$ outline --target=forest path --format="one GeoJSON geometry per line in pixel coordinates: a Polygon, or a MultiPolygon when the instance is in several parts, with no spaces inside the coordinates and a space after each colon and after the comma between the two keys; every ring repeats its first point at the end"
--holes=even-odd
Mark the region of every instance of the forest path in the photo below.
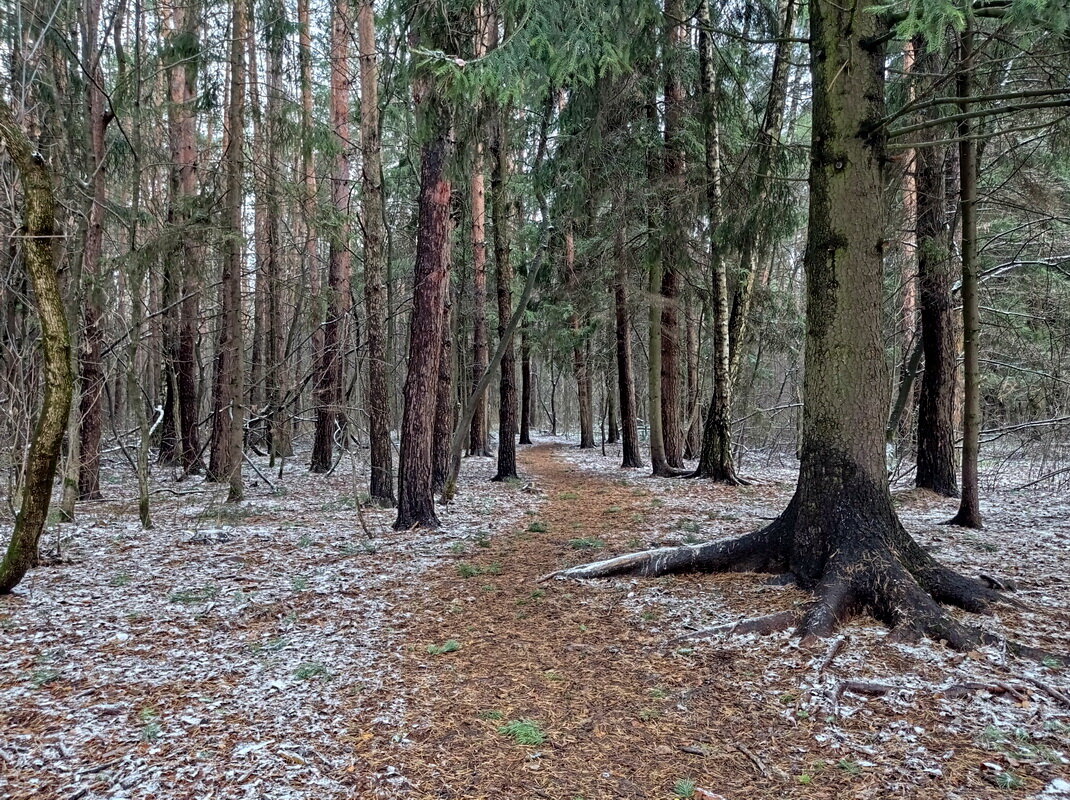
{"type": "MultiPolygon", "coordinates": [[[[560,567],[640,546],[662,504],[643,471],[595,474],[567,460],[567,448],[554,443],[522,450],[522,469],[546,500],[536,515],[462,556],[453,566],[429,573],[406,628],[401,690],[407,696],[406,739],[400,747],[372,740],[363,755],[382,776],[388,764],[397,770],[395,790],[408,783],[409,791],[381,796],[484,798],[669,798],[678,782],[694,779],[698,786],[734,798],[782,797],[794,787],[810,798],[842,796],[845,779],[855,791],[862,787],[848,775],[827,777],[822,786],[792,787],[792,739],[813,756],[819,748],[804,731],[784,727],[784,705],[778,696],[741,689],[740,671],[752,678],[763,667],[749,661],[737,643],[666,649],[667,633],[657,628],[660,607],[633,601],[634,581],[536,582],[539,577],[560,567]],[[547,738],[540,744],[522,746],[499,729],[513,721],[531,721],[547,738]]],[[[754,576],[724,576],[715,590],[707,577],[685,576],[662,580],[676,593],[723,591],[743,581],[773,606],[791,602],[792,593],[767,591],[754,576]]]]}

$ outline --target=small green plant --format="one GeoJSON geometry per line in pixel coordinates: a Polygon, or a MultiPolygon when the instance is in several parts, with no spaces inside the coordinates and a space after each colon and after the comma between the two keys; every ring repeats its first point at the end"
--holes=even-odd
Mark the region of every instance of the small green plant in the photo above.
{"type": "Polygon", "coordinates": [[[564,677],[554,670],[549,670],[544,673],[547,680],[551,682],[560,682],[564,680],[564,677]]]}
{"type": "Polygon", "coordinates": [[[629,538],[627,542],[627,547],[632,550],[641,549],[642,547],[642,542],[639,537],[634,536],[629,538]]]}
{"type": "Polygon", "coordinates": [[[998,773],[995,777],[995,785],[1002,789],[1018,789],[1024,787],[1024,781],[1017,775],[1013,772],[1009,771],[1005,771],[998,773]]]}
{"type": "Polygon", "coordinates": [[[206,586],[174,591],[168,598],[170,602],[186,604],[196,604],[210,601],[217,597],[220,591],[218,586],[212,585],[206,586]]]}
{"type": "Polygon", "coordinates": [[[607,508],[606,511],[607,514],[616,514],[622,512],[622,507],[614,505],[607,508]]]}
{"type": "Polygon", "coordinates": [[[847,759],[842,759],[837,763],[837,767],[849,775],[853,777],[861,775],[862,771],[860,766],[854,761],[847,759]]]}
{"type": "Polygon", "coordinates": [[[302,575],[294,576],[291,581],[291,587],[293,591],[298,592],[304,591],[308,589],[310,584],[309,577],[302,575]]]}
{"type": "Polygon", "coordinates": [[[677,522],[677,527],[684,532],[696,534],[700,532],[700,526],[698,522],[689,518],[683,518],[677,522]]]}
{"type": "Polygon", "coordinates": [[[294,671],[294,676],[301,680],[308,680],[320,678],[328,680],[332,677],[325,665],[317,662],[306,662],[298,666],[294,671]]]}
{"type": "Polygon", "coordinates": [[[533,720],[513,720],[498,728],[498,732],[513,739],[518,744],[528,746],[536,746],[542,744],[546,741],[546,735],[533,720]]]}
{"type": "Polygon", "coordinates": [[[463,554],[467,551],[466,545],[462,542],[458,541],[451,544],[449,549],[452,554],[459,555],[463,554]]]}
{"type": "Polygon", "coordinates": [[[478,713],[478,718],[485,720],[500,720],[504,718],[504,714],[502,712],[495,710],[485,710],[478,713]]]}
{"type": "Polygon", "coordinates": [[[668,698],[670,695],[669,691],[663,687],[655,687],[648,692],[651,698],[659,700],[668,698]]]}
{"type": "Polygon", "coordinates": [[[141,735],[142,740],[150,742],[159,739],[162,734],[162,727],[160,723],[158,712],[149,706],[140,710],[139,714],[139,718],[143,724],[141,735]]]}
{"type": "Polygon", "coordinates": [[[499,575],[502,571],[502,565],[498,562],[494,562],[488,565],[478,565],[467,562],[460,562],[455,566],[459,576],[466,579],[478,576],[487,575],[499,575]]]}
{"type": "Polygon", "coordinates": [[[446,653],[454,652],[460,650],[461,646],[460,642],[455,639],[450,639],[440,645],[434,644],[429,644],[426,649],[428,654],[433,655],[440,655],[446,653]]]}
{"type": "Polygon", "coordinates": [[[129,585],[133,578],[127,573],[121,572],[114,575],[109,581],[109,585],[113,587],[121,587],[129,585]]]}
{"type": "Polygon", "coordinates": [[[254,652],[275,652],[283,650],[289,643],[285,637],[277,637],[266,642],[257,644],[253,646],[254,652]]]}
{"type": "Polygon", "coordinates": [[[548,525],[544,522],[540,521],[535,521],[530,523],[527,529],[528,532],[537,533],[546,533],[549,529],[548,525]]]}
{"type": "Polygon", "coordinates": [[[313,538],[311,534],[305,533],[299,538],[298,543],[299,548],[307,548],[311,546],[313,542],[313,538]]]}
{"type": "Polygon", "coordinates": [[[690,798],[694,797],[697,786],[696,782],[690,778],[680,778],[674,784],[673,791],[676,796],[682,798],[690,798]]]}
{"type": "Polygon", "coordinates": [[[30,678],[31,683],[35,689],[39,689],[60,679],[62,675],[62,670],[55,668],[43,668],[33,672],[30,678]]]}
{"type": "Polygon", "coordinates": [[[798,783],[802,785],[811,785],[813,781],[813,776],[808,773],[803,773],[799,775],[798,774],[797,779],[798,783]]]}
{"type": "Polygon", "coordinates": [[[482,548],[490,548],[490,540],[487,534],[481,532],[473,541],[476,546],[482,548]]]}
{"type": "Polygon", "coordinates": [[[577,550],[596,549],[600,549],[605,547],[604,541],[598,538],[586,537],[582,537],[569,540],[569,546],[573,549],[577,550]]]}
{"type": "Polygon", "coordinates": [[[579,494],[575,492],[563,492],[558,495],[559,499],[564,500],[575,500],[579,499],[579,494]]]}
{"type": "Polygon", "coordinates": [[[646,722],[654,720],[661,716],[661,712],[656,709],[641,709],[638,715],[640,720],[646,722]]]}

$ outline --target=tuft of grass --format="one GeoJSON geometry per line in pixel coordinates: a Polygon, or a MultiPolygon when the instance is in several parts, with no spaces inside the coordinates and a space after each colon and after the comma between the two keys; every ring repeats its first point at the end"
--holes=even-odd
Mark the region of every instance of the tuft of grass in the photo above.
{"type": "Polygon", "coordinates": [[[478,547],[483,548],[490,548],[490,540],[487,534],[481,533],[473,540],[474,544],[478,547]]]}
{"type": "Polygon", "coordinates": [[[121,587],[129,585],[133,578],[127,573],[121,572],[114,575],[109,581],[109,585],[113,587],[121,587]]]}
{"type": "Polygon", "coordinates": [[[998,773],[995,777],[995,782],[996,786],[1002,789],[1018,789],[1024,787],[1024,780],[1014,773],[1008,770],[998,773]]]}
{"type": "Polygon", "coordinates": [[[450,639],[440,645],[434,644],[429,644],[426,649],[428,654],[433,655],[439,655],[457,651],[462,648],[460,642],[455,639],[450,639]]]}
{"type": "Polygon", "coordinates": [[[676,527],[684,532],[689,533],[698,534],[700,531],[700,526],[698,522],[689,518],[683,518],[677,522],[676,527]]]}
{"type": "Polygon", "coordinates": [[[465,544],[459,541],[451,544],[449,549],[451,553],[457,555],[461,555],[465,553],[467,549],[465,544]]]}
{"type": "Polygon", "coordinates": [[[563,492],[558,495],[558,498],[562,500],[575,500],[579,499],[580,495],[575,492],[563,492]]]}
{"type": "Polygon", "coordinates": [[[162,726],[159,719],[159,715],[157,711],[149,706],[140,710],[139,717],[143,725],[141,736],[142,740],[149,742],[158,740],[162,734],[162,726]]]}
{"type": "Polygon", "coordinates": [[[594,549],[601,549],[605,547],[605,542],[601,539],[590,537],[582,537],[569,540],[569,546],[573,549],[577,550],[594,549]]]}
{"type": "Polygon", "coordinates": [[[855,762],[848,759],[842,759],[837,763],[837,767],[849,775],[855,777],[862,774],[862,768],[855,762]]]}
{"type": "Polygon", "coordinates": [[[303,575],[293,576],[291,580],[291,587],[293,591],[298,592],[304,591],[308,589],[310,584],[310,581],[308,577],[303,575]]]}
{"type": "Polygon", "coordinates": [[[460,562],[455,566],[459,576],[466,579],[478,576],[487,575],[499,575],[502,571],[502,566],[500,562],[493,562],[488,565],[478,565],[467,562],[460,562]]]}
{"type": "Polygon", "coordinates": [[[676,796],[682,798],[690,798],[694,797],[697,786],[696,782],[690,778],[680,778],[674,784],[673,791],[676,796]]]}
{"type": "Polygon", "coordinates": [[[311,546],[313,542],[313,538],[311,534],[305,533],[299,538],[298,543],[298,547],[303,548],[307,548],[311,546]]]}
{"type": "Polygon", "coordinates": [[[485,710],[478,713],[478,718],[485,720],[500,720],[504,718],[504,714],[502,712],[495,710],[485,710]]]}
{"type": "Polygon", "coordinates": [[[622,512],[622,507],[614,505],[607,508],[606,511],[607,514],[614,514],[622,512]]]}
{"type": "Polygon", "coordinates": [[[531,720],[513,720],[498,728],[498,732],[513,739],[518,745],[536,746],[544,743],[548,739],[537,723],[531,720]]]}
{"type": "Polygon", "coordinates": [[[169,602],[188,604],[193,604],[207,602],[217,597],[220,591],[218,586],[212,585],[206,586],[174,591],[169,597],[169,602]]]}
{"type": "Polygon", "coordinates": [[[31,683],[35,689],[39,689],[60,679],[62,675],[62,670],[57,668],[43,668],[34,671],[30,677],[31,683]]]}
{"type": "Polygon", "coordinates": [[[259,643],[253,646],[254,652],[275,652],[280,651],[286,647],[289,643],[286,637],[278,637],[267,641],[263,643],[259,643]]]}
{"type": "Polygon", "coordinates": [[[308,680],[322,678],[326,680],[330,680],[332,676],[323,663],[313,662],[306,662],[298,666],[294,671],[294,676],[301,680],[308,680]]]}
{"type": "Polygon", "coordinates": [[[528,525],[527,531],[534,533],[546,533],[549,529],[548,525],[544,522],[540,521],[535,521],[528,525]]]}

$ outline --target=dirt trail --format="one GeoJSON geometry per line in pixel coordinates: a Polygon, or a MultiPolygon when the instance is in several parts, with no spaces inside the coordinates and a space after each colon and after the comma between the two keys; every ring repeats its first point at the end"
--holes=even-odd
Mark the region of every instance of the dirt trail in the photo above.
{"type": "MultiPolygon", "coordinates": [[[[397,771],[390,788],[380,788],[380,795],[428,798],[554,798],[672,798],[680,780],[731,798],[862,797],[876,785],[851,771],[831,769],[814,785],[800,785],[797,777],[815,762],[835,764],[844,754],[817,744],[806,724],[785,719],[785,696],[754,691],[754,680],[767,665],[748,658],[739,642],[667,647],[665,632],[649,632],[658,610],[631,602],[632,581],[538,583],[536,578],[563,566],[634,548],[652,512],[651,490],[643,487],[640,472],[596,477],[564,461],[560,445],[541,445],[524,451],[522,465],[546,503],[525,525],[463,555],[452,567],[431,574],[405,635],[408,643],[403,669],[409,727],[401,744],[386,741],[387,730],[368,735],[362,758],[382,775],[388,766],[397,771]],[[532,721],[547,738],[541,745],[522,746],[498,730],[511,721],[532,721]]],[[[677,595],[747,588],[741,611],[761,593],[765,611],[796,601],[795,592],[766,592],[756,576],[719,576],[716,582],[696,576],[663,579],[677,595]]],[[[799,687],[788,668],[786,686],[799,687]]]]}

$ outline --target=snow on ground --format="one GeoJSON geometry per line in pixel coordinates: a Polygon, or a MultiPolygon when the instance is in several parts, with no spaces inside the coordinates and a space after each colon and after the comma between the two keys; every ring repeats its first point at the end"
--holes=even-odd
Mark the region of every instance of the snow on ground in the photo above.
{"type": "MultiPolygon", "coordinates": [[[[301,463],[291,461],[275,492],[260,479],[237,508],[221,504],[221,491],[194,481],[161,484],[191,494],[154,496],[154,530],[141,531],[134,503],[105,502],[80,506],[77,525],[52,525],[42,549],[60,550],[60,564],[34,570],[14,594],[0,600],[0,798],[233,798],[350,797],[353,743],[375,725],[390,725],[403,714],[404,696],[385,700],[375,691],[395,670],[401,655],[396,631],[426,569],[447,559],[460,544],[496,534],[539,502],[516,485],[491,483],[493,460],[466,460],[458,499],[442,516],[445,534],[390,531],[395,512],[361,509],[372,538],[364,532],[354,500],[363,484],[344,468],[330,477],[309,475],[301,463]]],[[[104,493],[130,492],[130,485],[112,485],[104,493]]]]}
{"type": "MultiPolygon", "coordinates": [[[[725,634],[681,642],[682,651],[732,648],[766,667],[753,679],[752,691],[782,698],[786,721],[824,719],[814,739],[844,753],[844,758],[860,767],[873,766],[890,752],[902,752],[903,758],[886,764],[888,796],[915,786],[918,772],[939,777],[950,754],[939,747],[941,735],[965,735],[992,755],[982,766],[994,788],[1013,790],[1026,764],[1047,783],[1043,798],[1070,798],[1070,675],[1064,667],[1012,657],[1003,648],[988,646],[964,655],[929,640],[914,645],[885,642],[887,629],[861,619],[846,626],[840,637],[815,654],[802,648],[789,632],[770,636],[725,634]]],[[[939,525],[953,515],[959,502],[916,491],[896,491],[894,497],[901,519],[910,533],[944,563],[972,576],[985,575],[1012,581],[1024,609],[1000,608],[992,617],[958,616],[1013,640],[1067,656],[1070,650],[1070,498],[1056,489],[1013,490],[1024,482],[1013,474],[989,478],[981,505],[985,529],[971,531],[939,525]]],[[[649,496],[660,512],[643,519],[643,533],[627,544],[634,549],[728,538],[764,526],[781,511],[791,496],[798,470],[773,460],[755,469],[755,486],[728,489],[694,481],[651,477],[645,469],[622,473],[619,482],[649,496]]],[[[696,593],[694,581],[615,579],[631,588],[626,608],[667,639],[738,622],[747,615],[763,614],[762,597],[793,590],[750,582],[742,588],[732,576],[710,576],[705,590],[696,593]]],[[[606,453],[568,448],[563,457],[587,473],[605,476],[606,461],[619,463],[615,446],[606,453]]]]}

